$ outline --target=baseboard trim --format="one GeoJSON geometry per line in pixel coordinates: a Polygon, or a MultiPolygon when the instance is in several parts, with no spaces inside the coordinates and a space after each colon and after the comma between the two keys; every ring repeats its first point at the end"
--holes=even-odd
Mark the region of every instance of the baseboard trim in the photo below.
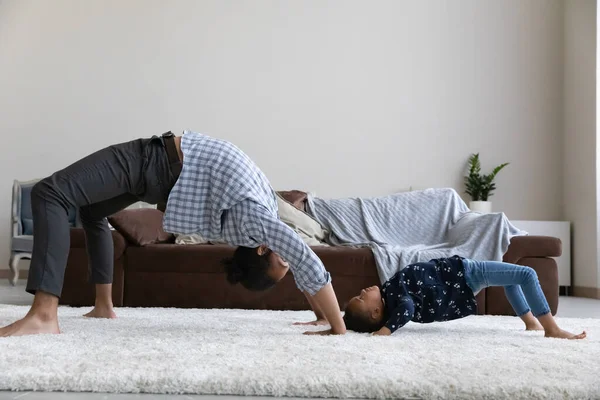
{"type": "MultiPolygon", "coordinates": [[[[0,269],[0,279],[8,279],[12,277],[12,273],[10,270],[6,269],[0,269]]],[[[19,273],[19,279],[27,279],[28,275],[28,270],[20,270],[19,273]]]]}
{"type": "Polygon", "coordinates": [[[572,288],[572,292],[571,296],[578,297],[590,298],[595,299],[600,299],[600,288],[590,287],[585,287],[573,286],[572,288]]]}

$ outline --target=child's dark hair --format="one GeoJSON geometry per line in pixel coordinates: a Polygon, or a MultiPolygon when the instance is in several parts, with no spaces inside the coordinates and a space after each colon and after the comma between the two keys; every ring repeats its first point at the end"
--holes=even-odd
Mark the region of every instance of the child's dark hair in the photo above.
{"type": "Polygon", "coordinates": [[[274,286],[277,282],[267,274],[269,267],[269,252],[259,256],[256,248],[252,248],[240,246],[235,250],[233,257],[222,261],[225,266],[228,282],[232,284],[241,283],[242,286],[251,291],[261,291],[266,290],[274,286]]]}
{"type": "Polygon", "coordinates": [[[346,308],[343,319],[347,329],[357,332],[362,333],[371,333],[377,331],[384,326],[388,318],[388,314],[386,309],[384,307],[382,317],[378,320],[374,320],[368,315],[362,313],[354,312],[348,307],[346,308]]]}

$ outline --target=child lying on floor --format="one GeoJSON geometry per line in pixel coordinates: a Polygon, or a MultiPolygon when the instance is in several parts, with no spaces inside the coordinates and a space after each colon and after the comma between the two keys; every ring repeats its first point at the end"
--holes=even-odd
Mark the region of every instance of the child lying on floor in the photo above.
{"type": "Polygon", "coordinates": [[[359,332],[372,332],[376,335],[389,335],[410,321],[421,323],[453,320],[475,314],[477,305],[474,295],[487,286],[503,286],[507,297],[515,312],[524,322],[527,330],[544,330],[546,337],[574,339],[582,339],[586,337],[585,331],[577,335],[560,329],[553,318],[548,304],[540,286],[536,273],[533,268],[501,262],[471,260],[456,256],[408,265],[383,284],[382,288],[375,286],[363,289],[359,295],[351,299],[346,308],[344,319],[347,329],[359,332]]]}

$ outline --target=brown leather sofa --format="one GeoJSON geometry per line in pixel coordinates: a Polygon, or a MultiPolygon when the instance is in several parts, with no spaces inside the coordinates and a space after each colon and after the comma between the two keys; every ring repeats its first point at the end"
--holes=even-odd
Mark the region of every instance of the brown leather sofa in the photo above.
{"type": "MultiPolygon", "coordinates": [[[[311,308],[302,293],[297,289],[290,272],[276,287],[268,291],[257,293],[245,290],[239,285],[233,286],[227,283],[221,260],[233,254],[234,247],[222,245],[175,245],[171,236],[165,234],[161,227],[162,212],[154,209],[121,211],[118,218],[113,217],[110,221],[119,231],[113,231],[115,266],[114,270],[113,299],[115,306],[140,307],[225,308],[288,310],[302,310],[311,308]]],[[[332,277],[332,282],[341,307],[364,287],[379,284],[374,256],[369,248],[325,247],[314,247],[314,251],[321,259],[332,277]]],[[[530,266],[535,269],[553,314],[557,311],[559,290],[557,264],[551,257],[560,256],[562,250],[559,238],[538,236],[514,237],[504,257],[504,261],[530,266]]],[[[71,249],[67,266],[61,304],[76,306],[88,306],[94,303],[94,288],[88,281],[88,267],[84,232],[74,227],[71,231],[71,249]]],[[[502,288],[487,288],[477,295],[478,314],[514,315],[502,288]]]]}

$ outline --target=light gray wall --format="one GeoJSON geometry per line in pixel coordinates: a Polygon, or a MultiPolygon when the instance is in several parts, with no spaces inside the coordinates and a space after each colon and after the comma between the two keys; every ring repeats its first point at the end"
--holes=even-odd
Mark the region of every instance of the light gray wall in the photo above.
{"type": "Polygon", "coordinates": [[[302,188],[324,196],[381,195],[412,186],[416,188],[450,186],[462,190],[462,177],[468,154],[480,151],[485,170],[505,161],[512,164],[499,175],[493,207],[516,219],[559,219],[562,211],[563,81],[563,5],[562,1],[516,0],[490,1],[279,1],[113,0],[93,1],[65,0],[0,0],[0,124],[4,153],[0,163],[0,218],[0,260],[8,260],[8,214],[12,179],[40,178],[103,146],[168,130],[194,129],[236,142],[262,167],[276,188],[302,188]]]}
{"type": "Polygon", "coordinates": [[[564,128],[564,218],[572,222],[573,248],[573,285],[581,287],[595,287],[600,277],[598,273],[598,215],[597,175],[596,100],[596,0],[576,0],[565,2],[565,28],[564,128]]]}

